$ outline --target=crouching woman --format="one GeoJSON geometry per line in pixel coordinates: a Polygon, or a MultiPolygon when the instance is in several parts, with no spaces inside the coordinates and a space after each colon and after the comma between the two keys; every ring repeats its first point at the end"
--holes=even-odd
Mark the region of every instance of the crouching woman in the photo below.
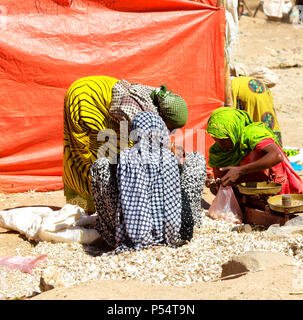
{"type": "MultiPolygon", "coordinates": [[[[280,146],[276,136],[271,129],[261,122],[253,122],[246,111],[230,108],[223,107],[215,110],[211,115],[208,121],[207,129],[207,133],[211,135],[215,142],[211,147],[209,153],[209,166],[213,168],[214,176],[215,179],[220,178],[223,186],[235,185],[244,182],[256,182],[265,181],[278,183],[282,185],[281,194],[303,194],[303,182],[293,169],[287,157],[280,146]]],[[[213,180],[208,179],[206,185],[211,189],[212,193],[216,194],[218,190],[218,183],[214,183],[213,180]]]]}

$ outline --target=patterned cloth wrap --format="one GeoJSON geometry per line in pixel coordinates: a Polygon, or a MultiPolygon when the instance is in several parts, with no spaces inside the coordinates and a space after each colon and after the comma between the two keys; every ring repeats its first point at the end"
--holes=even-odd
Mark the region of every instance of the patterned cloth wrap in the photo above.
{"type": "Polygon", "coordinates": [[[272,130],[262,122],[253,122],[249,114],[245,111],[227,107],[222,107],[213,111],[208,120],[206,132],[215,138],[222,139],[230,138],[233,144],[233,148],[228,151],[223,151],[219,145],[220,144],[214,143],[209,150],[209,166],[213,168],[218,167],[237,166],[244,157],[252,150],[254,150],[257,144],[264,139],[269,138],[273,139],[278,145],[278,141],[272,130]]]}
{"type": "Polygon", "coordinates": [[[180,175],[181,187],[182,207],[181,220],[180,239],[190,241],[193,236],[194,226],[201,227],[203,221],[201,201],[204,187],[207,175],[206,166],[206,160],[204,156],[198,152],[191,152],[185,159],[183,165],[179,163],[180,175]]]}
{"type": "Polygon", "coordinates": [[[155,89],[151,94],[151,97],[155,105],[158,106],[158,109],[161,114],[163,119],[174,128],[182,128],[186,123],[188,119],[188,110],[186,102],[178,95],[171,92],[173,91],[168,91],[166,85],[161,85],[160,87],[155,89]]]}
{"type": "MultiPolygon", "coordinates": [[[[117,206],[112,200],[110,204],[114,206],[112,214],[112,219],[115,211],[115,244],[117,253],[129,249],[137,250],[155,245],[168,244],[172,245],[177,241],[181,223],[181,192],[177,158],[166,147],[169,141],[168,129],[161,118],[152,112],[141,112],[133,120],[130,139],[136,142],[133,147],[123,150],[120,154],[117,170],[117,206]]],[[[92,181],[96,176],[92,167],[92,181]]],[[[100,224],[104,225],[101,212],[100,224]]],[[[93,180],[93,194],[95,195],[95,185],[93,180]]],[[[98,189],[95,199],[98,203],[98,189]]],[[[96,162],[101,163],[105,160],[101,159],[96,162]]]]}
{"type": "Polygon", "coordinates": [[[168,131],[162,119],[153,113],[144,111],[135,117],[132,126],[132,137],[137,143],[132,147],[121,152],[119,158],[118,165],[110,163],[108,159],[104,158],[99,159],[93,163],[91,171],[92,179],[92,190],[98,215],[96,228],[107,243],[116,249],[116,253],[131,249],[136,250],[162,244],[175,245],[180,239],[189,241],[192,237],[194,223],[202,218],[201,209],[201,199],[206,176],[206,162],[204,156],[198,153],[193,153],[188,156],[183,165],[179,165],[181,176],[181,185],[178,167],[178,161],[171,151],[166,148],[168,141],[168,131]]]}
{"type": "Polygon", "coordinates": [[[234,107],[246,111],[254,122],[263,122],[273,131],[277,137],[280,145],[282,145],[282,138],[276,113],[272,94],[269,88],[260,79],[256,79],[252,77],[239,76],[235,78],[231,81],[232,90],[234,102],[234,107]]]}
{"type": "Polygon", "coordinates": [[[78,205],[84,209],[94,213],[94,203],[91,191],[90,170],[92,163],[99,157],[98,153],[105,146],[113,154],[120,149],[120,142],[119,123],[109,112],[111,106],[112,96],[112,88],[119,80],[114,78],[103,76],[91,76],[78,79],[73,83],[67,91],[64,101],[64,125],[63,148],[63,171],[64,193],[67,203],[78,205]],[[109,129],[116,133],[113,139],[109,139],[109,142],[101,141],[98,137],[101,132],[109,129]]]}
{"type": "Polygon", "coordinates": [[[158,114],[158,111],[151,98],[151,94],[156,88],[135,83],[131,84],[125,80],[121,80],[114,85],[112,89],[112,100],[111,104],[110,113],[113,117],[119,121],[127,121],[129,125],[129,130],[131,129],[131,125],[132,121],[137,114],[143,111],[149,111],[158,114]]]}
{"type": "Polygon", "coordinates": [[[118,191],[116,174],[117,172],[117,164],[113,164],[106,158],[100,158],[93,163],[91,169],[91,187],[95,205],[95,209],[98,216],[96,220],[96,229],[110,247],[116,247],[116,217],[118,197],[118,191]]]}
{"type": "Polygon", "coordinates": [[[132,119],[141,111],[150,111],[157,114],[161,113],[162,118],[174,128],[180,128],[184,126],[188,119],[188,110],[186,102],[178,95],[168,91],[166,85],[162,85],[157,88],[136,83],[131,84],[125,80],[121,80],[112,87],[112,105],[110,109],[110,114],[119,121],[128,121],[130,130],[132,119]]]}

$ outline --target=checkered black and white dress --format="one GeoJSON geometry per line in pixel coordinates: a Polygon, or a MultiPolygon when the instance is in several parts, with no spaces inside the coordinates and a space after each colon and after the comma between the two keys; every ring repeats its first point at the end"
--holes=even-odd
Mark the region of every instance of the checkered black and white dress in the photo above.
{"type": "Polygon", "coordinates": [[[151,112],[142,112],[135,117],[132,124],[132,140],[138,142],[131,148],[126,149],[120,153],[118,165],[112,164],[104,157],[94,162],[91,170],[92,178],[92,189],[96,208],[99,218],[96,228],[107,243],[116,249],[116,253],[130,249],[136,250],[156,245],[173,245],[180,239],[190,240],[192,236],[192,231],[197,213],[201,212],[201,196],[205,180],[203,181],[204,170],[200,170],[205,164],[205,158],[199,154],[191,154],[185,161],[181,170],[184,184],[180,183],[180,173],[178,169],[178,162],[174,154],[166,147],[169,138],[167,129],[161,117],[151,112]],[[190,187],[186,187],[186,181],[191,183],[190,187]],[[200,184],[198,188],[194,180],[200,184]]]}
{"type": "Polygon", "coordinates": [[[181,189],[182,207],[181,220],[180,239],[189,241],[193,238],[194,226],[201,227],[203,218],[202,213],[202,197],[203,191],[205,184],[207,175],[206,170],[206,161],[205,157],[200,153],[196,151],[189,153],[185,159],[183,164],[179,164],[181,189]]]}

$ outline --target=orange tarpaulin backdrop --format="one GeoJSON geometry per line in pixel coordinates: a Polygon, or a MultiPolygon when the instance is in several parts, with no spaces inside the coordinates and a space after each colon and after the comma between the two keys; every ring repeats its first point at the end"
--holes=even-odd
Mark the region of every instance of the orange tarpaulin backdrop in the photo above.
{"type": "MultiPolygon", "coordinates": [[[[153,86],[166,84],[170,90],[182,96],[189,105],[189,119],[185,129],[205,129],[208,116],[216,108],[221,106],[224,99],[224,38],[225,22],[224,9],[213,7],[211,1],[202,3],[191,1],[167,0],[140,1],[132,0],[26,0],[22,1],[2,0],[0,4],[0,184],[0,192],[24,192],[33,189],[37,191],[50,191],[62,188],[63,120],[63,106],[64,96],[71,83],[81,77],[92,75],[105,75],[153,86]]],[[[190,139],[197,134],[188,130],[186,139],[190,139]]],[[[210,144],[210,138],[206,137],[206,151],[210,144]]]]}

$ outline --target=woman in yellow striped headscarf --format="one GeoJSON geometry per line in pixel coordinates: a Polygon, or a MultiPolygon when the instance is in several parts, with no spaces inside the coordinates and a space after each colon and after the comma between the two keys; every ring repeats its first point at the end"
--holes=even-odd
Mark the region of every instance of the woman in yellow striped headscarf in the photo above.
{"type": "Polygon", "coordinates": [[[273,98],[271,93],[269,89],[261,80],[250,77],[242,76],[233,78],[231,82],[234,106],[238,109],[247,111],[251,117],[254,122],[262,122],[266,124],[275,134],[281,146],[282,144],[282,140],[281,133],[277,119],[276,113],[274,107],[273,98]]]}
{"type": "Polygon", "coordinates": [[[120,139],[120,121],[126,121],[126,130],[129,129],[131,123],[136,114],[143,111],[150,111],[161,115],[169,129],[184,127],[188,116],[186,103],[183,99],[167,90],[166,85],[157,88],[136,84],[131,84],[126,81],[106,76],[89,76],[75,81],[67,91],[64,102],[64,141],[63,172],[64,192],[67,202],[81,207],[90,212],[94,212],[94,203],[91,188],[91,178],[90,171],[92,163],[100,157],[107,157],[110,161],[114,160],[120,150],[129,146],[128,136],[120,139]]]}
{"type": "Polygon", "coordinates": [[[78,80],[71,85],[65,97],[64,106],[64,143],[63,172],[64,192],[67,202],[76,204],[89,211],[93,211],[94,203],[91,194],[90,180],[88,178],[91,165],[97,158],[97,152],[103,143],[97,140],[98,132],[107,128],[113,129],[118,132],[119,124],[117,120],[109,114],[109,109],[111,105],[112,95],[112,88],[119,80],[109,77],[98,76],[82,78],[78,80]]]}

